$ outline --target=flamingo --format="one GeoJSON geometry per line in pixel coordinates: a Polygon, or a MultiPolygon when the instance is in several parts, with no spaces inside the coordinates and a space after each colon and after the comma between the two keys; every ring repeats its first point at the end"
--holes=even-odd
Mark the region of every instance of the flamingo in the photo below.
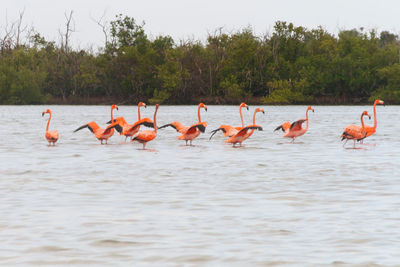
{"type": "Polygon", "coordinates": [[[364,123],[363,118],[364,116],[368,116],[370,120],[371,116],[370,116],[367,111],[363,111],[363,113],[361,115],[361,126],[354,125],[352,124],[347,126],[341,136],[342,138],[342,142],[345,138],[346,140],[346,142],[342,145],[344,146],[347,142],[349,140],[354,140],[354,143],[353,148],[355,148],[355,144],[356,140],[359,141],[363,139],[367,136],[367,134],[364,123]]]}
{"type": "Polygon", "coordinates": [[[239,107],[240,119],[241,117],[242,126],[240,127],[235,127],[228,125],[221,125],[219,128],[212,131],[211,132],[212,134],[209,139],[210,140],[216,132],[221,131],[224,133],[224,137],[228,136],[229,137],[233,136],[234,135],[240,131],[244,126],[243,116],[242,113],[242,109],[243,107],[247,108],[248,111],[249,109],[248,105],[243,102],[242,102],[239,107]]]}
{"type": "Polygon", "coordinates": [[[199,136],[201,132],[204,133],[207,125],[207,122],[202,122],[201,119],[200,113],[200,109],[203,108],[207,111],[207,107],[204,103],[200,103],[198,106],[198,118],[199,122],[189,127],[185,126],[179,122],[177,121],[164,125],[158,128],[161,129],[170,126],[177,130],[177,132],[181,133],[182,135],[177,138],[180,140],[185,140],[187,146],[187,142],[190,141],[190,146],[192,146],[192,140],[199,136]]]}
{"type": "Polygon", "coordinates": [[[265,114],[264,110],[261,108],[256,108],[253,115],[253,124],[242,128],[241,129],[238,133],[235,134],[225,141],[226,143],[230,143],[233,144],[234,147],[238,142],[241,147],[242,142],[246,140],[248,138],[253,134],[255,129],[262,131],[263,130],[261,126],[255,124],[255,120],[256,114],[259,112],[263,112],[261,113],[265,114]],[[248,131],[251,130],[250,132],[248,131]]]}
{"type": "MultiPolygon", "coordinates": [[[[109,139],[114,133],[114,128],[120,126],[114,125],[112,126],[114,127],[109,126],[105,129],[100,128],[96,122],[92,121],[76,129],[74,132],[76,132],[84,128],[88,128],[95,136],[97,139],[101,141],[101,144],[103,144],[103,140],[105,140],[107,145],[108,138],[109,139]]],[[[117,105],[112,105],[111,108],[111,121],[114,121],[113,116],[113,110],[115,109],[119,110],[117,105]]]]}
{"type": "MultiPolygon", "coordinates": [[[[128,124],[124,118],[125,117],[117,117],[110,126],[114,128],[122,135],[126,136],[125,142],[128,137],[131,137],[131,141],[133,137],[139,130],[141,125],[143,125],[147,127],[154,127],[153,122],[151,119],[147,118],[141,119],[140,107],[144,107],[145,108],[147,107],[145,103],[141,102],[139,102],[138,107],[138,121],[136,122],[132,125],[128,124]],[[114,127],[117,123],[120,127],[114,127]]],[[[111,121],[110,121],[106,123],[111,123],[111,121]]]]}
{"type": "Polygon", "coordinates": [[[57,130],[53,131],[49,131],[49,126],[52,115],[52,113],[50,109],[48,109],[44,112],[42,112],[42,117],[47,113],[49,114],[49,118],[47,124],[46,130],[45,137],[49,143],[49,145],[55,145],[59,137],[57,130]]]}
{"type": "Polygon", "coordinates": [[[366,137],[368,137],[375,133],[376,131],[377,124],[376,107],[377,104],[384,104],[384,101],[378,99],[374,101],[373,109],[374,115],[374,126],[370,127],[372,126],[365,125],[365,130],[367,133],[366,137]]]}
{"type": "Polygon", "coordinates": [[[306,119],[301,119],[296,121],[291,124],[288,121],[277,127],[274,131],[280,130],[281,128],[284,133],[283,137],[292,138],[292,144],[296,138],[303,135],[308,131],[309,126],[308,111],[311,110],[314,112],[314,109],[310,106],[309,105],[306,111],[306,119]],[[302,123],[307,121],[306,128],[302,128],[302,123]]]}
{"type": "MultiPolygon", "coordinates": [[[[156,104],[153,121],[154,121],[154,130],[147,130],[139,132],[132,140],[133,141],[138,141],[138,142],[143,144],[143,150],[144,150],[147,143],[147,142],[151,141],[156,138],[157,134],[156,116],[159,106],[159,104],[156,104]]],[[[144,122],[143,123],[144,125],[144,122]]],[[[140,125],[139,126],[140,128],[140,125]]]]}

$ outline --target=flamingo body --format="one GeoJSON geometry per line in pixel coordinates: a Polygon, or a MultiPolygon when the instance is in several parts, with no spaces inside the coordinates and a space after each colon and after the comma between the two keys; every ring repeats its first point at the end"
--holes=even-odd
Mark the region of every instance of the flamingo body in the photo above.
{"type": "Polygon", "coordinates": [[[59,135],[57,131],[47,131],[46,130],[45,137],[49,143],[53,143],[54,144],[58,141],[59,135]]]}
{"type": "Polygon", "coordinates": [[[213,133],[211,137],[209,138],[211,139],[215,132],[220,131],[222,131],[224,133],[224,137],[230,137],[238,133],[242,127],[234,127],[230,125],[222,125],[217,129],[212,131],[213,133]]]}
{"type": "Polygon", "coordinates": [[[238,144],[241,146],[242,142],[243,142],[247,139],[253,134],[256,129],[261,131],[263,130],[261,126],[255,124],[255,117],[258,112],[262,112],[263,114],[265,113],[263,109],[261,108],[256,108],[253,115],[253,124],[245,127],[243,127],[235,134],[225,141],[227,143],[231,143],[234,147],[237,143],[238,144]]]}
{"type": "MultiPolygon", "coordinates": [[[[107,145],[107,143],[109,138],[114,134],[114,130],[117,126],[116,125],[110,126],[109,126],[105,129],[101,128],[96,122],[93,121],[81,126],[74,131],[75,132],[76,132],[82,129],[87,128],[92,132],[99,141],[101,141],[102,145],[104,140],[105,140],[107,145]]],[[[111,122],[114,121],[113,116],[113,109],[117,109],[118,111],[118,106],[112,104],[111,109],[111,122]]]]}
{"type": "Polygon", "coordinates": [[[219,128],[215,129],[216,130],[211,131],[212,134],[209,139],[211,140],[211,139],[214,135],[216,132],[221,131],[224,133],[224,137],[230,137],[236,134],[244,127],[244,123],[243,119],[242,110],[243,107],[247,108],[247,110],[249,109],[248,105],[243,102],[242,102],[239,107],[239,111],[242,125],[241,127],[238,126],[234,127],[230,125],[220,125],[219,128]]]}
{"type": "Polygon", "coordinates": [[[344,140],[346,139],[346,141],[343,146],[347,143],[348,140],[354,140],[354,146],[352,147],[355,147],[355,141],[359,141],[364,139],[367,135],[367,133],[365,129],[364,121],[363,120],[363,116],[368,116],[370,119],[370,116],[367,111],[364,111],[361,115],[361,126],[353,125],[353,124],[346,126],[341,136],[343,141],[344,140]]]}
{"type": "Polygon", "coordinates": [[[146,143],[153,140],[156,136],[156,133],[154,131],[150,130],[144,130],[146,131],[142,131],[132,139],[141,143],[146,143]]]}
{"type": "Polygon", "coordinates": [[[180,140],[191,141],[193,140],[201,134],[199,133],[204,133],[207,126],[207,122],[202,122],[193,125],[186,130],[182,135],[177,138],[180,140]]]}
{"type": "Polygon", "coordinates": [[[263,130],[261,126],[259,125],[251,125],[243,128],[236,134],[230,137],[230,138],[225,141],[226,143],[230,143],[234,145],[236,144],[240,144],[240,145],[253,134],[255,129],[262,131],[263,130]]]}
{"type": "Polygon", "coordinates": [[[159,129],[167,127],[171,127],[175,129],[178,132],[182,134],[182,135],[177,138],[180,140],[185,140],[187,146],[187,142],[190,141],[190,145],[192,145],[192,141],[202,133],[204,133],[207,126],[207,122],[202,122],[201,119],[200,113],[200,109],[203,108],[207,111],[207,107],[204,103],[200,103],[198,106],[198,123],[192,125],[192,126],[188,127],[177,121],[171,122],[173,123],[166,124],[160,127],[159,128],[159,129]]]}
{"type": "Polygon", "coordinates": [[[283,137],[288,138],[292,138],[292,142],[294,142],[295,138],[296,138],[305,134],[308,130],[309,126],[308,111],[310,110],[314,112],[314,109],[310,106],[309,105],[306,111],[306,117],[307,118],[298,120],[290,124],[290,122],[286,122],[276,128],[274,131],[281,129],[284,133],[283,137]],[[306,128],[302,128],[302,124],[305,122],[307,123],[306,128]]]}

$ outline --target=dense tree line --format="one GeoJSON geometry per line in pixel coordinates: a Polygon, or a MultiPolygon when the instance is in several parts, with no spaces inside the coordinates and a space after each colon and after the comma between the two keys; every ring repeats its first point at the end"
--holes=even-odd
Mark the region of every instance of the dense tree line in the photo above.
{"type": "Polygon", "coordinates": [[[47,40],[31,29],[25,41],[21,42],[21,22],[5,28],[0,39],[0,104],[78,103],[119,103],[132,104],[142,100],[150,103],[189,104],[204,101],[208,103],[237,103],[245,100],[251,103],[281,104],[320,103],[340,104],[347,103],[364,103],[378,97],[393,103],[400,103],[400,43],[397,35],[384,30],[379,34],[373,30],[367,32],[363,29],[343,30],[336,36],[319,27],[311,30],[282,21],[276,22],[273,32],[260,37],[255,35],[250,27],[229,34],[219,29],[208,36],[205,42],[190,40],[176,42],[169,36],[160,36],[150,39],[144,29],[144,24],[138,24],[133,18],[121,15],[116,16],[114,21],[102,25],[106,40],[104,46],[97,52],[88,51],[71,48],[68,41],[73,30],[69,25],[73,13],[66,17],[67,26],[59,44],[47,40]]]}

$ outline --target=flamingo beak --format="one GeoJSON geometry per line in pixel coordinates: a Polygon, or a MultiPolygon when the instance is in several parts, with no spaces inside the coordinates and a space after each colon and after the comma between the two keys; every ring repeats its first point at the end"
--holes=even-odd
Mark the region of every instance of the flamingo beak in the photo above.
{"type": "Polygon", "coordinates": [[[42,112],[42,118],[44,116],[45,112],[42,112]]]}
{"type": "Polygon", "coordinates": [[[207,113],[207,107],[204,107],[204,108],[207,113]]]}
{"type": "Polygon", "coordinates": [[[368,115],[369,119],[371,119],[371,117],[372,116],[368,115]]]}
{"type": "Polygon", "coordinates": [[[246,106],[247,110],[249,110],[249,108],[250,107],[246,106]]]}
{"type": "Polygon", "coordinates": [[[264,110],[262,110],[262,113],[265,114],[264,110]]]}
{"type": "Polygon", "coordinates": [[[311,109],[313,113],[314,113],[314,109],[311,109]]]}

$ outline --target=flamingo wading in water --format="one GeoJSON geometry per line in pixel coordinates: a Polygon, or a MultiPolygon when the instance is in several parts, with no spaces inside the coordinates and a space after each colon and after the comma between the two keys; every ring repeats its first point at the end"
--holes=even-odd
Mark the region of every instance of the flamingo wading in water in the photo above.
{"type": "MultiPolygon", "coordinates": [[[[374,101],[373,109],[374,117],[374,125],[372,126],[365,125],[365,130],[367,133],[366,137],[368,137],[372,135],[376,132],[377,124],[376,106],[378,104],[384,104],[384,101],[378,99],[374,101]]],[[[362,143],[362,140],[361,141],[362,143]]]]}
{"type": "MultiPolygon", "coordinates": [[[[100,128],[96,122],[92,121],[76,129],[74,132],[76,132],[84,128],[88,128],[95,136],[97,139],[101,141],[101,145],[102,144],[104,139],[107,145],[108,138],[109,139],[114,133],[114,128],[119,127],[121,126],[117,125],[109,126],[105,129],[100,128]]],[[[111,108],[111,121],[114,121],[113,116],[113,110],[115,109],[119,110],[117,105],[112,105],[111,108]]]]}
{"type": "Polygon", "coordinates": [[[256,114],[259,112],[263,112],[261,113],[265,114],[264,110],[261,108],[256,108],[253,115],[253,124],[242,128],[242,129],[225,141],[227,143],[231,143],[234,147],[236,144],[240,144],[238,145],[241,146],[242,142],[249,138],[254,132],[256,129],[261,131],[263,130],[261,126],[255,124],[255,120],[256,114]]]}
{"type": "Polygon", "coordinates": [[[370,120],[371,117],[366,110],[361,115],[361,126],[354,125],[352,124],[347,126],[344,130],[341,136],[342,137],[342,141],[346,139],[346,142],[342,145],[344,146],[347,142],[349,140],[353,140],[354,142],[353,148],[355,148],[355,142],[364,139],[367,135],[363,119],[364,116],[368,116],[370,120]]]}
{"type": "MultiPolygon", "coordinates": [[[[147,142],[151,141],[156,138],[157,134],[156,116],[159,106],[159,104],[156,104],[153,121],[154,123],[154,130],[147,130],[139,132],[135,137],[133,137],[132,141],[138,141],[138,142],[143,144],[143,150],[144,150],[147,143],[147,142]]],[[[144,122],[143,123],[144,125],[144,122]]]]}
{"type": "Polygon", "coordinates": [[[186,146],[189,140],[190,142],[190,146],[192,146],[192,140],[199,136],[201,134],[199,133],[204,133],[207,126],[207,122],[202,122],[201,119],[200,113],[200,109],[203,108],[207,111],[207,107],[204,103],[200,103],[198,106],[198,118],[199,122],[189,127],[185,126],[179,122],[177,121],[159,127],[159,129],[164,128],[169,126],[174,128],[178,132],[182,134],[182,135],[177,138],[180,140],[186,140],[186,146]]]}
{"type": "Polygon", "coordinates": [[[314,113],[314,109],[310,106],[309,105],[306,111],[306,119],[301,119],[294,122],[291,125],[289,121],[288,121],[277,127],[274,131],[281,129],[284,133],[283,137],[290,138],[292,138],[292,144],[296,138],[303,135],[308,131],[309,126],[308,111],[310,110],[314,113]],[[306,122],[306,128],[302,128],[303,121],[304,122],[306,122]]]}
{"type": "Polygon", "coordinates": [[[59,137],[57,130],[53,131],[49,131],[49,127],[50,121],[52,117],[52,113],[50,109],[48,109],[44,112],[42,112],[42,117],[47,113],[49,114],[49,118],[47,124],[46,130],[45,137],[49,143],[49,145],[55,145],[59,137]]]}
{"type": "Polygon", "coordinates": [[[209,139],[210,141],[213,136],[213,135],[219,131],[221,131],[224,133],[224,137],[228,136],[229,137],[233,136],[234,135],[240,131],[244,126],[244,122],[243,118],[242,109],[243,107],[247,108],[248,111],[249,109],[248,105],[243,102],[242,102],[239,107],[239,111],[242,125],[241,127],[235,127],[228,125],[222,125],[218,128],[210,132],[213,134],[211,135],[209,139]]]}
{"type": "MultiPolygon", "coordinates": [[[[141,125],[143,125],[147,127],[154,127],[153,121],[150,120],[152,119],[146,118],[141,119],[140,107],[141,108],[142,107],[146,108],[146,104],[142,102],[139,102],[138,107],[138,121],[131,125],[127,123],[124,117],[117,117],[110,126],[115,128],[120,134],[120,135],[124,135],[126,137],[125,142],[128,137],[131,137],[131,141],[133,137],[139,130],[141,125]],[[121,127],[114,127],[115,124],[117,124],[121,127]]],[[[111,123],[111,121],[110,121],[106,123],[111,123]]]]}

